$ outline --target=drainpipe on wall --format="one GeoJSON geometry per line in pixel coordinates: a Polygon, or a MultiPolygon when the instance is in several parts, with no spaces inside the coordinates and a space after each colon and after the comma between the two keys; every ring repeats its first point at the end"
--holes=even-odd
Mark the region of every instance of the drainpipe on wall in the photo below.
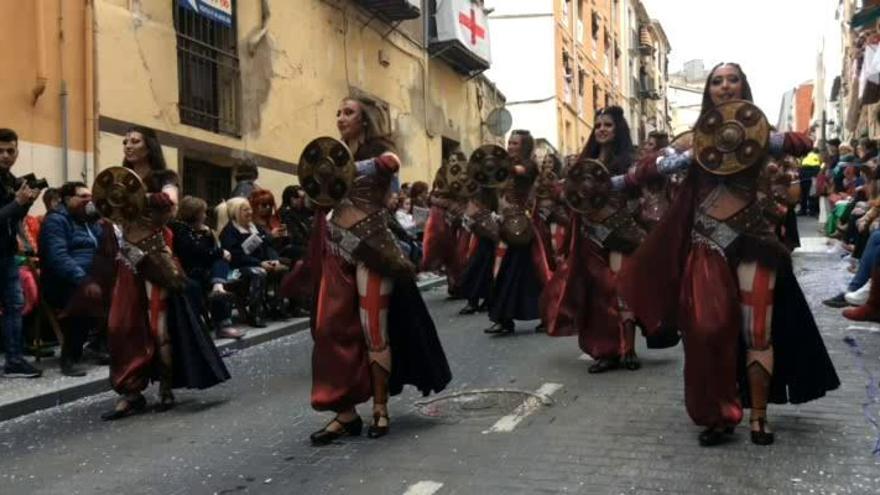
{"type": "Polygon", "coordinates": [[[45,33],[44,24],[45,15],[43,3],[43,0],[35,0],[34,5],[34,16],[36,40],[35,39],[36,57],[36,67],[37,71],[35,84],[32,93],[32,104],[36,105],[37,101],[44,92],[46,88],[48,80],[46,61],[45,33]]]}
{"type": "MultiPolygon", "coordinates": [[[[425,145],[426,151],[426,159],[429,177],[433,179],[434,173],[431,157],[430,148],[430,140],[434,139],[434,134],[429,128],[429,87],[430,81],[429,74],[430,58],[428,48],[430,41],[430,19],[426,12],[422,13],[423,23],[423,55],[424,59],[419,61],[422,67],[423,85],[423,103],[425,127],[425,131],[428,138],[425,145]]],[[[423,6],[427,6],[426,2],[423,6]]]]}
{"type": "Polygon", "coordinates": [[[63,0],[58,0],[58,32],[59,54],[60,92],[60,104],[62,163],[62,178],[65,183],[68,179],[68,154],[69,146],[68,139],[69,135],[68,122],[68,94],[64,71],[64,33],[63,24],[64,20],[63,11],[63,0]]]}
{"type": "Polygon", "coordinates": [[[96,117],[95,98],[94,42],[94,7],[93,0],[86,0],[84,16],[84,116],[85,123],[84,128],[84,153],[82,179],[86,184],[91,184],[94,177],[94,165],[97,161],[98,153],[95,144],[97,130],[95,126],[96,117]],[[89,160],[89,151],[91,151],[93,160],[89,160]]]}

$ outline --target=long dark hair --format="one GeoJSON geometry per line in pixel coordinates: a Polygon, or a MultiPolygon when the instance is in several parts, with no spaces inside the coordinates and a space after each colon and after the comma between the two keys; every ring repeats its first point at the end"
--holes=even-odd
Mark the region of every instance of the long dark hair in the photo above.
{"type": "MultiPolygon", "coordinates": [[[[610,116],[614,123],[613,156],[611,163],[605,164],[612,174],[624,174],[632,163],[633,144],[629,126],[624,115],[623,109],[618,106],[611,106],[599,110],[596,114],[596,120],[602,116],[610,116]]],[[[601,147],[595,138],[595,129],[591,133],[586,145],[578,159],[596,159],[600,158],[601,147]]]]}
{"type": "Polygon", "coordinates": [[[527,161],[531,161],[535,146],[535,140],[530,131],[523,129],[517,129],[512,131],[511,136],[520,136],[521,158],[527,161]]]}
{"type": "Polygon", "coordinates": [[[740,65],[736,63],[728,62],[722,62],[713,67],[708,76],[704,88],[701,111],[700,113],[701,117],[716,106],[712,101],[709,89],[710,89],[712,79],[716,70],[724,66],[730,66],[735,68],[739,73],[742,83],[742,99],[752,102],[753,98],[752,92],[747,78],[740,65]]]}
{"type": "MultiPolygon", "coordinates": [[[[545,159],[550,158],[553,163],[552,171],[557,177],[561,177],[563,166],[562,162],[557,154],[553,153],[548,153],[545,157],[545,159]]],[[[543,163],[541,165],[543,168],[543,163]]]]}
{"type": "Polygon", "coordinates": [[[390,135],[390,125],[388,116],[384,109],[373,99],[361,96],[348,96],[343,101],[355,101],[360,106],[363,130],[365,140],[355,153],[355,160],[374,158],[388,151],[396,153],[396,146],[390,135]]]}
{"type": "MultiPolygon", "coordinates": [[[[133,132],[140,133],[145,142],[148,152],[147,158],[151,171],[164,170],[168,168],[156,133],[153,129],[143,126],[132,126],[126,130],[126,134],[133,132]]],[[[122,166],[132,169],[133,165],[129,163],[123,158],[122,166]]]]}

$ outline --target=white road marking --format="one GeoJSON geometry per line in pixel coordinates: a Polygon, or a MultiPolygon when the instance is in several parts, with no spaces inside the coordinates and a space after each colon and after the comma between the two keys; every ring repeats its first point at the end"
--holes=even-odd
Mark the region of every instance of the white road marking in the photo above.
{"type": "Polygon", "coordinates": [[[865,331],[873,333],[877,333],[880,332],[880,327],[876,326],[853,325],[849,325],[846,330],[849,331],[857,330],[858,331],[865,331]]]}
{"type": "MultiPolygon", "coordinates": [[[[484,434],[500,432],[511,432],[522,421],[541,407],[541,400],[535,397],[529,396],[510,414],[501,418],[488,430],[481,432],[484,434]]],[[[553,383],[544,383],[535,393],[540,396],[549,396],[563,388],[563,384],[553,383]]]]}
{"type": "Polygon", "coordinates": [[[420,481],[408,487],[404,495],[432,495],[445,485],[439,482],[431,481],[425,481],[420,481]]]}

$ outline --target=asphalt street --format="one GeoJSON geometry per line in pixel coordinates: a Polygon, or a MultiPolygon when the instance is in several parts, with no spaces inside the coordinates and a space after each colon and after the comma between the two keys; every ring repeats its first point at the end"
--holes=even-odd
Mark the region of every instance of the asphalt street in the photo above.
{"type": "MultiPolygon", "coordinates": [[[[644,368],[591,376],[573,337],[556,339],[532,332],[534,322],[521,323],[516,336],[488,337],[480,331],[488,324],[485,315],[456,316],[462,302],[446,300],[442,287],[425,293],[454,373],[454,381],[443,394],[425,399],[411,390],[391,401],[392,432],[383,439],[354,438],[321,448],[311,447],[307,436],[331,419],[309,407],[311,341],[307,331],[233,354],[228,360],[233,380],[207,391],[178,393],[179,407],[167,413],[149,412],[110,424],[99,420],[100,413],[114,404],[110,392],[0,423],[0,494],[193,494],[234,493],[299,494],[446,494],[577,493],[594,494],[719,493],[742,494],[765,493],[880,494],[880,454],[877,450],[880,401],[876,380],[880,373],[880,326],[849,324],[819,301],[835,293],[846,280],[845,263],[827,253],[809,253],[796,256],[797,271],[844,385],[824,399],[804,405],[770,407],[770,417],[778,442],[769,448],[750,444],[747,424],[739,427],[733,443],[708,449],[697,446],[698,428],[689,421],[683,403],[681,348],[649,352],[639,342],[644,368]]],[[[369,420],[369,407],[360,408],[365,421],[369,420]]]]}

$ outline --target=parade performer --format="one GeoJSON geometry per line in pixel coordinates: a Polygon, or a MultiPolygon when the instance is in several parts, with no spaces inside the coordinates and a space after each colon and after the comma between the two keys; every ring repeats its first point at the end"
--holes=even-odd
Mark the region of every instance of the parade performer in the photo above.
{"type": "Polygon", "coordinates": [[[751,407],[751,440],[763,446],[775,440],[767,422],[767,403],[800,403],[813,400],[840,385],[809,307],[794,276],[789,253],[773,233],[784,212],[777,187],[779,167],[767,166],[766,149],[773,155],[803,155],[811,149],[810,140],[796,133],[770,134],[764,115],[749,102],[753,97],[745,75],[737,64],[721,63],[710,72],[704,91],[701,117],[695,129],[693,149],[685,151],[668,148],[658,157],[648,156],[636,171],[613,179],[614,188],[638,188],[659,175],[687,169],[689,173],[670,208],[620,274],[619,289],[622,296],[650,332],[669,322],[682,331],[685,351],[685,396],[688,413],[694,422],[706,428],[698,437],[702,446],[722,443],[742,419],[742,406],[751,407]]]}
{"type": "Polygon", "coordinates": [[[415,282],[415,268],[401,251],[388,227],[388,211],[384,205],[401,165],[393,143],[387,136],[384,114],[374,101],[362,98],[345,98],[337,113],[337,126],[345,144],[330,138],[319,138],[307,146],[301,158],[298,172],[304,189],[317,208],[307,260],[293,276],[312,281],[316,295],[310,324],[314,345],[312,360],[313,382],[311,401],[315,410],[336,412],[335,418],[322,429],[310,435],[313,445],[325,445],[340,437],[359,435],[363,424],[356,410],[357,405],[373,398],[373,421],[368,430],[369,438],[383,437],[389,430],[388,398],[402,390],[404,384],[412,384],[425,394],[442,390],[452,377],[433,322],[415,282]],[[333,174],[333,170],[346,170],[352,154],[356,164],[352,163],[350,187],[333,174]],[[330,207],[332,212],[328,223],[325,210],[330,207]]]}
{"type": "Polygon", "coordinates": [[[103,244],[95,264],[111,262],[114,266],[108,321],[108,343],[110,355],[110,379],[114,390],[121,395],[114,409],[102,415],[103,420],[121,419],[145,408],[147,402],[142,393],[151,380],[159,380],[159,410],[164,411],[175,406],[174,388],[207,388],[229,379],[229,374],[213,342],[205,331],[186,294],[188,282],[179,264],[172,254],[172,236],[167,224],[172,219],[177,193],[177,174],[166,169],[160,146],[153,130],[134,127],[125,135],[124,166],[107,169],[96,177],[93,188],[96,207],[104,216],[117,224],[104,223],[104,236],[112,241],[103,244]]]}
{"type": "MultiPolygon", "coordinates": [[[[488,309],[493,279],[493,272],[495,261],[495,249],[500,239],[499,226],[496,217],[496,211],[498,207],[498,197],[495,188],[473,181],[477,190],[468,197],[462,220],[463,231],[459,239],[457,252],[462,252],[463,244],[467,240],[466,263],[462,272],[459,287],[459,295],[467,301],[466,306],[459,311],[459,315],[469,315],[488,309]]],[[[483,148],[474,152],[468,165],[470,177],[477,172],[483,176],[491,176],[480,170],[485,165],[479,161],[474,161],[474,157],[481,156],[483,148]]]]}
{"type": "Polygon", "coordinates": [[[542,160],[535,188],[535,207],[532,214],[532,219],[545,251],[550,269],[555,270],[559,261],[565,257],[568,245],[570,218],[562,197],[562,162],[555,154],[549,153],[542,160]]]}
{"type": "Polygon", "coordinates": [[[459,286],[466,259],[466,252],[461,253],[462,219],[466,203],[463,199],[463,181],[466,177],[466,157],[461,151],[452,152],[436,174],[432,192],[429,199],[431,206],[423,237],[423,255],[420,271],[432,271],[444,269],[447,276],[447,290],[450,297],[456,299],[459,295],[459,286]]]}
{"type": "MultiPolygon", "coordinates": [[[[672,195],[672,189],[666,176],[660,176],[648,182],[641,187],[639,193],[639,211],[638,220],[648,233],[659,221],[668,209],[672,195]]],[[[667,134],[655,131],[650,133],[641,152],[642,156],[653,154],[669,146],[669,139],[667,134]]]]}
{"type": "Polygon", "coordinates": [[[635,371],[641,366],[635,351],[636,320],[617,293],[617,274],[625,262],[625,258],[636,249],[645,237],[645,233],[628,207],[625,193],[609,191],[606,186],[611,174],[623,174],[632,163],[630,130],[620,107],[613,106],[597,112],[594,129],[578,161],[566,169],[566,199],[574,212],[572,224],[572,245],[569,255],[555,272],[542,297],[542,308],[549,336],[578,335],[580,348],[597,361],[589,367],[589,373],[599,373],[623,367],[635,371]]]}
{"type": "MultiPolygon", "coordinates": [[[[509,178],[499,190],[498,194],[500,218],[500,239],[496,247],[492,289],[489,301],[489,316],[494,325],[483,331],[488,334],[509,334],[515,331],[514,320],[534,320],[540,318],[539,301],[542,289],[551,275],[543,244],[528,213],[528,206],[532,198],[533,187],[538,174],[538,168],[532,157],[534,149],[534,139],[527,130],[513,130],[508,143],[508,152],[511,163],[509,178]]],[[[542,331],[543,323],[535,330],[542,331]]]]}

